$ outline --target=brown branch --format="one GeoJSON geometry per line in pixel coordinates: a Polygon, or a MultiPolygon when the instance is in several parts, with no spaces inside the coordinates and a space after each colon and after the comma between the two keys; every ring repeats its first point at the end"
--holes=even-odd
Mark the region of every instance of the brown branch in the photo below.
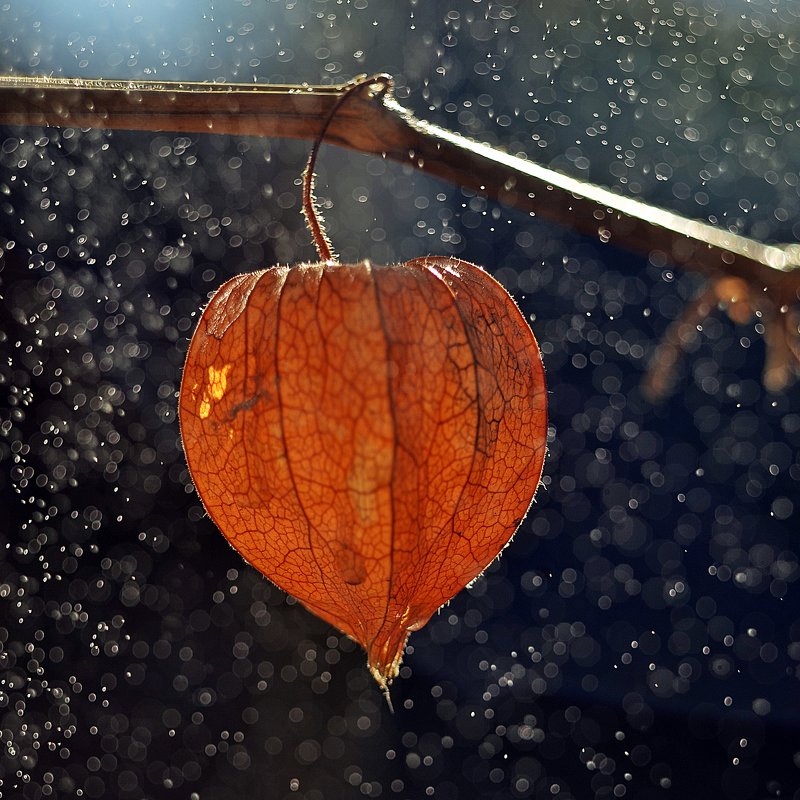
{"type": "Polygon", "coordinates": [[[698,326],[716,305],[717,295],[713,284],[709,287],[705,287],[698,296],[686,304],[680,317],[671,323],[664,334],[651,360],[650,366],[642,382],[643,393],[650,401],[658,401],[667,395],[673,388],[678,364],[684,352],[698,336],[698,326]]]}
{"type": "Polygon", "coordinates": [[[680,317],[669,325],[652,357],[642,384],[643,394],[653,402],[662,400],[673,388],[677,366],[684,352],[696,342],[704,320],[716,310],[724,310],[735,325],[746,325],[757,315],[763,325],[766,354],[762,382],[767,391],[777,393],[784,391],[796,378],[800,369],[800,339],[797,313],[787,305],[777,307],[772,301],[771,292],[753,291],[753,283],[738,277],[724,276],[708,280],[700,293],[686,305],[680,317]]]}
{"type": "MultiPolygon", "coordinates": [[[[325,140],[363,153],[382,154],[451,182],[494,197],[504,203],[645,256],[659,250],[676,265],[716,274],[738,275],[769,289],[777,305],[796,302],[800,285],[800,247],[796,245],[767,245],[647,204],[570,177],[419,120],[387,93],[359,93],[332,123],[325,140]]],[[[314,139],[331,109],[348,84],[329,86],[256,85],[209,83],[133,82],[52,78],[0,77],[0,124],[86,127],[314,139]]],[[[381,80],[391,86],[390,76],[376,76],[381,80]]]]}

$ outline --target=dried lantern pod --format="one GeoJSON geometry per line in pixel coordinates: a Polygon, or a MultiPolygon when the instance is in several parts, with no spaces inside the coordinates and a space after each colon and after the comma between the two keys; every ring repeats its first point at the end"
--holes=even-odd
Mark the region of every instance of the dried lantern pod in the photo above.
{"type": "Polygon", "coordinates": [[[477,577],[507,544],[529,507],[541,476],[546,440],[546,391],[540,352],[530,328],[504,288],[478,266],[453,258],[425,257],[397,265],[339,264],[334,260],[312,204],[313,162],[327,123],[313,149],[305,177],[304,207],[322,260],[237,276],[223,285],[204,310],[189,347],[181,387],[179,409],[183,442],[192,478],[209,515],[240,554],[277,585],[364,647],[372,674],[384,689],[396,677],[408,633],[422,627],[434,612],[477,577]]]}

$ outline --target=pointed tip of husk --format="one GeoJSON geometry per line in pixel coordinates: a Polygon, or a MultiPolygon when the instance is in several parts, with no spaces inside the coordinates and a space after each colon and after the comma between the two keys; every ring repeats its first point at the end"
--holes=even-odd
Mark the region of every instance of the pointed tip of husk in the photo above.
{"type": "Polygon", "coordinates": [[[390,665],[377,665],[370,662],[368,665],[370,672],[378,684],[382,691],[386,692],[394,679],[399,673],[399,669],[402,657],[398,656],[390,665]]]}
{"type": "Polygon", "coordinates": [[[393,635],[389,635],[373,642],[372,646],[368,650],[368,668],[387,700],[389,707],[393,712],[389,691],[389,687],[394,679],[398,676],[402,659],[403,652],[410,633],[404,629],[393,635]]]}
{"type": "Polygon", "coordinates": [[[394,679],[398,676],[405,642],[404,640],[398,651],[388,660],[382,660],[376,661],[370,658],[368,664],[369,670],[372,675],[382,690],[386,691],[394,679]]]}

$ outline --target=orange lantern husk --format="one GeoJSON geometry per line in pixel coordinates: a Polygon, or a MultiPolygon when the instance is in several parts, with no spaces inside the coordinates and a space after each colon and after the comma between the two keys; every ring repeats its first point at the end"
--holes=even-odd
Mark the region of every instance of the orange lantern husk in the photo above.
{"type": "Polygon", "coordinates": [[[396,675],[408,633],[422,626],[437,609],[478,576],[505,546],[529,507],[541,474],[546,442],[546,393],[539,349],[529,327],[504,288],[478,267],[456,259],[425,258],[395,266],[314,264],[280,267],[234,278],[221,288],[204,312],[189,348],[180,395],[182,435],[192,477],[213,521],[247,561],[321,617],[358,641],[367,651],[371,672],[383,686],[396,675]]]}
{"type": "Polygon", "coordinates": [[[360,643],[366,651],[370,670],[384,690],[397,674],[407,637],[484,570],[506,545],[529,508],[541,476],[546,444],[546,390],[540,352],[532,331],[505,289],[478,266],[454,258],[426,256],[400,265],[338,264],[333,259],[311,200],[315,144],[306,173],[304,207],[323,261],[236,276],[221,287],[202,314],[187,354],[178,406],[182,435],[191,476],[208,513],[235,549],[252,565],[314,613],[360,643]]]}

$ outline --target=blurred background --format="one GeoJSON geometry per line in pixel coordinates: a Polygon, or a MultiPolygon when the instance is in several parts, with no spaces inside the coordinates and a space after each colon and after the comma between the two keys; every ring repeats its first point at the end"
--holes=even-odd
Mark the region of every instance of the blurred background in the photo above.
{"type": "MultiPolygon", "coordinates": [[[[410,639],[390,714],[358,648],[244,564],[206,517],[185,468],[176,415],[181,366],[200,309],[220,283],[240,271],[316,258],[298,206],[308,143],[254,138],[11,127],[0,129],[0,673],[0,792],[3,798],[306,798],[733,798],[800,797],[800,639],[798,506],[800,407],[797,386],[777,395],[763,389],[764,327],[757,318],[738,326],[718,312],[706,319],[679,367],[674,392],[652,403],[639,388],[659,340],[702,284],[654,253],[647,261],[380,159],[323,147],[317,185],[332,241],[344,260],[394,262],[425,254],[450,254],[481,264],[511,290],[541,343],[550,390],[549,456],[534,507],[500,560],[410,639]]],[[[422,118],[627,194],[768,242],[800,241],[800,3],[796,0],[561,0],[557,3],[387,0],[0,0],[0,70],[2,74],[259,83],[338,83],[363,72],[390,72],[400,101],[422,118]]]]}

